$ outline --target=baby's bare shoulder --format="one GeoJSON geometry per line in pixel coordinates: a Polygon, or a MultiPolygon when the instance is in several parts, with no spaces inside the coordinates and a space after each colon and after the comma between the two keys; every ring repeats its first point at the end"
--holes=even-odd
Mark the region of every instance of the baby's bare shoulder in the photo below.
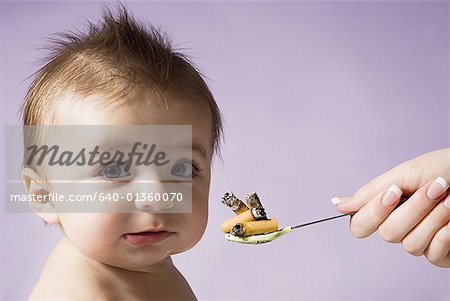
{"type": "Polygon", "coordinates": [[[111,295],[116,295],[116,286],[110,279],[82,260],[70,255],[70,253],[59,244],[54,249],[48,258],[40,275],[30,295],[29,300],[100,300],[112,300],[111,295]]]}
{"type": "Polygon", "coordinates": [[[149,273],[127,270],[103,264],[80,256],[79,252],[73,252],[73,248],[68,248],[63,244],[58,244],[50,255],[32,292],[29,299],[34,301],[53,300],[69,301],[76,300],[145,300],[196,300],[195,296],[186,280],[169,259],[166,265],[155,273],[149,273]]]}
{"type": "Polygon", "coordinates": [[[103,279],[97,275],[89,273],[74,275],[70,272],[66,274],[54,275],[56,277],[50,277],[47,275],[41,275],[41,276],[33,289],[29,299],[31,301],[57,300],[64,301],[70,301],[75,300],[79,301],[104,300],[115,300],[116,297],[121,295],[112,282],[108,280],[103,279]]]}

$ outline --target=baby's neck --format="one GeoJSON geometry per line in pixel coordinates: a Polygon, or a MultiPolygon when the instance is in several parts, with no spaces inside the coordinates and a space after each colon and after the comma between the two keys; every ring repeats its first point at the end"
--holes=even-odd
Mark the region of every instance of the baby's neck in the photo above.
{"type": "Polygon", "coordinates": [[[43,287],[46,291],[45,283],[55,283],[55,279],[68,279],[61,285],[66,287],[58,287],[64,292],[68,292],[71,298],[74,291],[84,290],[85,297],[91,297],[95,296],[101,299],[145,300],[160,299],[173,299],[192,300],[196,298],[189,285],[173,264],[171,258],[168,257],[153,265],[140,270],[129,270],[105,264],[94,260],[85,256],[81,253],[64,237],[59,241],[50,255],[42,274],[35,288],[39,290],[43,287]]]}

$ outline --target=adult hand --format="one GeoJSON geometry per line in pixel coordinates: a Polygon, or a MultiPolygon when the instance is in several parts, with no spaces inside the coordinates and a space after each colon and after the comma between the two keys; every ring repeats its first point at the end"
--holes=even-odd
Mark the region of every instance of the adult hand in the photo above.
{"type": "Polygon", "coordinates": [[[440,267],[450,267],[450,195],[448,191],[450,179],[450,147],[428,153],[407,161],[370,181],[361,187],[354,195],[337,197],[332,199],[332,203],[343,213],[358,212],[351,218],[350,229],[354,236],[361,238],[369,236],[378,229],[379,235],[385,240],[392,243],[401,243],[405,251],[416,256],[424,255],[430,263],[440,267]],[[394,209],[402,197],[411,197],[402,205],[394,211],[394,209]]]}

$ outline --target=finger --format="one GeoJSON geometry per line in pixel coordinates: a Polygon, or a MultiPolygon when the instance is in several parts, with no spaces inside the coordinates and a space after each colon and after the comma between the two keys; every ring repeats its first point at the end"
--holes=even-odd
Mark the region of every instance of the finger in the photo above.
{"type": "Polygon", "coordinates": [[[410,160],[399,165],[363,185],[355,194],[350,197],[336,197],[332,199],[332,203],[337,206],[335,207],[343,213],[355,212],[359,210],[372,199],[381,191],[383,191],[393,183],[405,192],[409,192],[418,188],[413,187],[405,182],[407,178],[413,176],[410,172],[414,169],[412,161],[410,160]]]}
{"type": "Polygon", "coordinates": [[[416,256],[420,256],[424,254],[424,252],[437,232],[443,227],[447,224],[450,219],[450,203],[444,205],[444,202],[440,202],[414,229],[410,231],[402,241],[402,245],[406,252],[416,256]]]}
{"type": "Polygon", "coordinates": [[[450,268],[450,224],[441,228],[435,235],[431,241],[428,247],[425,251],[424,254],[428,261],[437,266],[441,267],[450,268]]]}
{"type": "MultiPolygon", "coordinates": [[[[353,196],[337,196],[339,197],[334,197],[330,200],[333,205],[338,205],[350,202],[352,200],[353,196]]],[[[341,207],[337,207],[338,209],[341,207]]]]}
{"type": "Polygon", "coordinates": [[[427,191],[431,186],[432,183],[428,183],[415,192],[403,205],[389,215],[385,221],[379,226],[379,235],[385,240],[389,242],[398,243],[427,215],[437,204],[440,200],[430,199],[427,195],[427,191]]]}
{"type": "Polygon", "coordinates": [[[392,211],[398,203],[402,194],[402,192],[399,187],[395,185],[391,185],[389,189],[385,192],[381,192],[373,198],[352,217],[350,224],[350,229],[354,236],[361,238],[369,236],[376,231],[379,226],[387,217],[392,211]]]}

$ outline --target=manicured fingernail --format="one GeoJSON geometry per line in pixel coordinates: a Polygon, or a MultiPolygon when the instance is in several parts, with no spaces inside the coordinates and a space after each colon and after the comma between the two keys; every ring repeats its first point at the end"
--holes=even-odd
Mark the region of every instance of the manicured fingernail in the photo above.
{"type": "Polygon", "coordinates": [[[333,197],[331,200],[331,203],[334,205],[340,205],[346,203],[347,203],[352,200],[352,196],[341,196],[337,197],[333,197]]]}
{"type": "Polygon", "coordinates": [[[433,200],[437,199],[449,188],[449,184],[443,177],[439,177],[433,181],[430,185],[427,191],[427,197],[433,200]]]}
{"type": "Polygon", "coordinates": [[[331,203],[334,205],[338,205],[342,203],[342,200],[341,199],[337,197],[333,197],[331,200],[331,203]]]}
{"type": "Polygon", "coordinates": [[[394,184],[393,186],[392,184],[386,192],[383,199],[382,200],[382,204],[386,206],[387,207],[391,206],[399,200],[403,192],[402,191],[399,187],[394,184]]]}
{"type": "MultiPolygon", "coordinates": [[[[449,197],[448,195],[444,201],[444,206],[448,208],[450,208],[450,194],[449,197]]],[[[450,225],[450,222],[449,223],[450,225]]]]}

